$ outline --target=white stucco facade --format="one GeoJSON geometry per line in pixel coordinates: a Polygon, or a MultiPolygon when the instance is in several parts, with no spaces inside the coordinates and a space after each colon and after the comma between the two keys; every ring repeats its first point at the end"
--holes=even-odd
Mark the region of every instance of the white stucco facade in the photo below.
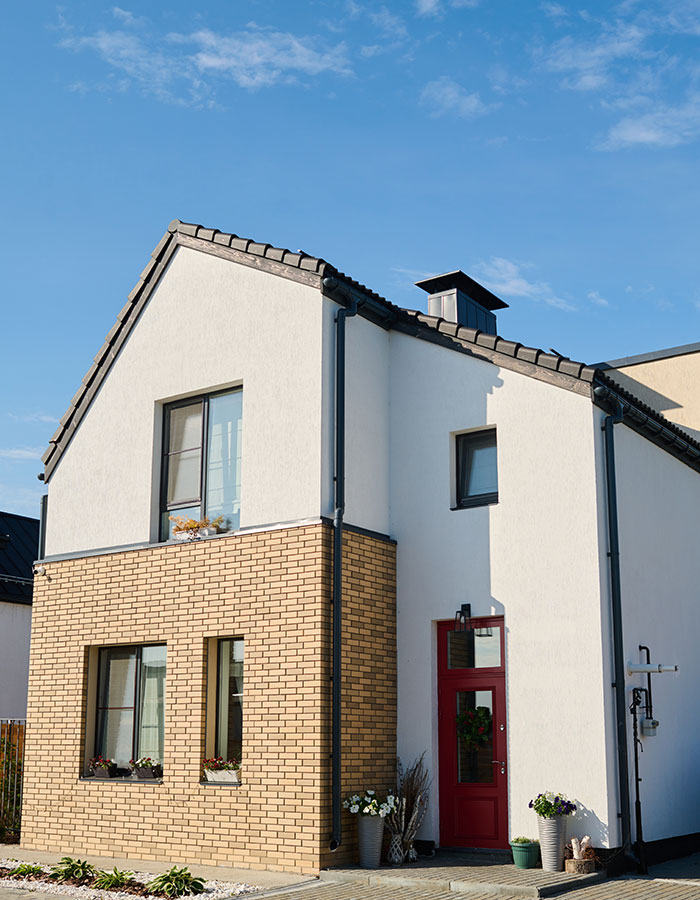
{"type": "Polygon", "coordinates": [[[320,515],[322,484],[322,299],[317,289],[186,248],[179,247],[50,480],[46,555],[145,542],[157,537],[161,418],[164,402],[240,384],[243,389],[243,421],[241,527],[286,521],[320,515]]]}
{"type": "Polygon", "coordinates": [[[0,719],[15,718],[22,718],[26,717],[31,621],[32,605],[0,601],[0,719]]]}
{"type": "MultiPolygon", "coordinates": [[[[470,602],[473,616],[504,616],[509,835],[535,835],[537,824],[527,802],[540,791],[561,790],[579,805],[575,832],[589,834],[597,847],[617,846],[620,842],[608,570],[603,415],[585,394],[533,375],[379,326],[358,315],[346,319],[346,522],[397,540],[398,753],[406,763],[423,753],[435,787],[420,837],[440,842],[438,731],[437,622],[451,620],[462,603],[470,602]],[[485,428],[497,431],[498,503],[455,510],[455,434],[485,428]]],[[[311,286],[188,248],[179,247],[50,478],[46,547],[47,556],[157,541],[163,404],[236,385],[243,388],[241,529],[334,515],[335,303],[311,286]]],[[[680,664],[681,675],[655,677],[654,713],[662,722],[658,737],[646,739],[643,766],[646,838],[652,840],[700,831],[692,759],[698,736],[691,709],[699,665],[695,646],[700,559],[695,548],[700,504],[700,475],[623,425],[616,426],[625,648],[630,659],[639,660],[638,644],[650,644],[655,661],[680,664]]]]}
{"type": "MultiPolygon", "coordinates": [[[[437,785],[437,698],[435,621],[451,619],[462,602],[471,602],[473,616],[504,615],[506,632],[509,818],[511,834],[532,833],[536,826],[527,802],[541,790],[561,790],[587,806],[586,829],[599,844],[607,841],[609,781],[605,763],[605,729],[601,712],[603,688],[600,559],[597,525],[599,513],[595,482],[594,413],[589,399],[519,374],[403,335],[391,335],[391,533],[398,541],[399,754],[407,761],[426,751],[426,760],[437,785]],[[492,506],[451,510],[452,469],[451,434],[487,426],[497,427],[499,503],[492,506]],[[571,700],[583,687],[594,700],[583,705],[571,700]]],[[[437,794],[435,790],[423,831],[424,837],[439,841],[437,794]]]]}
{"type": "MultiPolygon", "coordinates": [[[[654,717],[661,723],[655,737],[642,737],[643,751],[640,756],[641,793],[645,840],[652,841],[674,836],[700,832],[700,787],[696,778],[700,724],[695,714],[697,686],[700,681],[700,656],[697,648],[700,592],[700,557],[696,543],[700,524],[700,475],[627,428],[616,425],[615,434],[620,533],[620,548],[625,654],[633,662],[644,661],[638,645],[649,646],[653,663],[678,664],[679,672],[652,675],[654,717]]],[[[634,686],[646,687],[646,676],[635,675],[627,678],[628,691],[634,686]]],[[[628,715],[630,755],[630,790],[633,797],[631,719],[628,715]]]]}

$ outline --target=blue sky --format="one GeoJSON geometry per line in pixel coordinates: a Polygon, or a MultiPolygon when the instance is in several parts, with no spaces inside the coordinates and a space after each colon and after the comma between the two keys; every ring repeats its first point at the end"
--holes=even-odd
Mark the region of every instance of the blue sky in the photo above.
{"type": "Polygon", "coordinates": [[[321,256],[395,302],[422,309],[424,295],[412,283],[424,276],[461,267],[512,305],[498,316],[502,335],[591,362],[700,340],[700,259],[698,248],[700,100],[700,0],[579,4],[493,0],[425,0],[379,3],[344,0],[155,2],[114,6],[85,0],[57,5],[37,1],[5,5],[1,51],[3,139],[0,143],[4,298],[0,347],[5,375],[0,386],[0,509],[33,515],[38,511],[40,455],[156,243],[174,216],[321,256]]]}

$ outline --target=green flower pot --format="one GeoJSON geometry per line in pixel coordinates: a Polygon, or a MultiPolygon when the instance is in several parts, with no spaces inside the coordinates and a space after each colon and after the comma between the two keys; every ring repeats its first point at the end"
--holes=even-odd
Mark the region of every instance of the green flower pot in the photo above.
{"type": "Polygon", "coordinates": [[[521,869],[526,869],[535,868],[538,864],[540,849],[539,843],[533,842],[527,843],[517,842],[519,843],[510,842],[515,867],[521,869]]]}

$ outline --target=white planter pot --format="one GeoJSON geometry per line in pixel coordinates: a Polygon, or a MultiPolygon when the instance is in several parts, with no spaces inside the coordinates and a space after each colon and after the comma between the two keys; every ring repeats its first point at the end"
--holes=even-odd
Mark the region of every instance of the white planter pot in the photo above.
{"type": "Polygon", "coordinates": [[[545,818],[537,816],[542,864],[543,871],[557,872],[564,870],[564,854],[566,838],[566,830],[567,822],[565,816],[556,816],[552,818],[545,818]]]}
{"type": "Polygon", "coordinates": [[[384,818],[379,816],[363,815],[358,815],[359,859],[360,868],[375,869],[379,867],[381,859],[382,843],[384,827],[384,818]]]}
{"type": "Polygon", "coordinates": [[[196,540],[200,537],[208,537],[218,534],[217,529],[212,527],[204,527],[198,529],[196,535],[193,536],[191,531],[188,530],[184,531],[178,531],[173,533],[173,539],[177,541],[189,541],[196,540]]]}
{"type": "Polygon", "coordinates": [[[239,773],[240,770],[210,770],[206,769],[204,770],[207,781],[214,783],[240,784],[239,773]]]}

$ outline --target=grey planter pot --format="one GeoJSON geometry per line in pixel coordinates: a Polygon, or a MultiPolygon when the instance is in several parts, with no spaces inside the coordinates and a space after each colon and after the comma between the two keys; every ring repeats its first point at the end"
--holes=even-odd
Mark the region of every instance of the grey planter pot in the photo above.
{"type": "Polygon", "coordinates": [[[537,816],[542,864],[543,871],[557,872],[564,870],[564,854],[566,838],[566,829],[567,821],[565,816],[556,816],[552,818],[544,818],[537,816]]]}
{"type": "Polygon", "coordinates": [[[384,820],[381,816],[358,815],[359,863],[361,868],[375,869],[379,867],[381,859],[382,844],[384,827],[384,820]]]}

